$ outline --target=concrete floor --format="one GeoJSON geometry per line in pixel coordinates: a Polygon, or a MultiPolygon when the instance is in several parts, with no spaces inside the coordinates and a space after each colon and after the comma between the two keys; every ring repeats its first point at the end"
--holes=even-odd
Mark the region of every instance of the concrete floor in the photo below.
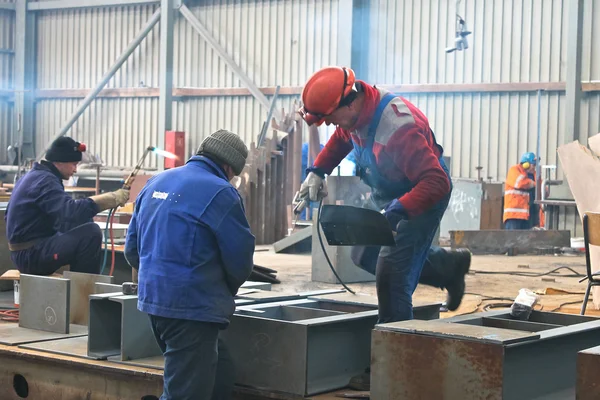
{"type": "MultiPolygon", "coordinates": [[[[585,274],[585,257],[581,255],[572,255],[516,256],[512,257],[493,255],[487,256],[473,256],[471,271],[489,271],[503,273],[491,275],[472,272],[466,278],[467,292],[459,309],[454,312],[443,313],[442,318],[460,314],[482,311],[486,304],[504,302],[511,303],[521,288],[527,288],[540,293],[540,301],[536,309],[568,313],[579,313],[586,286],[586,282],[578,283],[579,277],[548,276],[544,277],[526,277],[507,274],[509,272],[545,273],[561,266],[568,266],[580,274],[585,274]],[[497,299],[486,299],[487,295],[497,299]],[[547,277],[554,281],[546,281],[547,277]]],[[[277,277],[282,283],[273,286],[272,290],[294,293],[304,291],[329,288],[342,288],[341,285],[330,284],[311,281],[311,254],[275,254],[271,246],[257,246],[254,263],[277,270],[277,277]]],[[[445,301],[446,292],[428,286],[418,286],[414,296],[414,301],[445,301]]],[[[357,292],[376,296],[375,282],[350,284],[348,286],[357,292]]],[[[596,311],[590,298],[586,311],[587,315],[600,315],[600,311],[596,311]]],[[[560,270],[560,274],[572,274],[571,270],[560,270]]]]}

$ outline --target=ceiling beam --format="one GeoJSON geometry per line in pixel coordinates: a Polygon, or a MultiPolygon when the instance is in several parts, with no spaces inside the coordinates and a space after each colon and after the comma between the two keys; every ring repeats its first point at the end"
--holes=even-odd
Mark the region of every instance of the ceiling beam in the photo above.
{"type": "Polygon", "coordinates": [[[0,3],[0,10],[2,10],[15,11],[16,7],[15,3],[0,3]]]}
{"type": "Polygon", "coordinates": [[[160,4],[160,0],[51,0],[47,1],[28,2],[28,11],[41,11],[54,10],[71,9],[82,8],[99,7],[122,6],[137,5],[156,4],[160,4]]]}
{"type": "MultiPolygon", "coordinates": [[[[450,93],[499,93],[536,92],[540,90],[544,92],[565,92],[566,83],[562,82],[551,82],[547,83],[511,83],[485,84],[425,84],[403,85],[385,85],[377,86],[396,93],[420,93],[427,94],[450,93]]],[[[246,88],[241,87],[235,88],[195,88],[173,88],[173,98],[202,97],[250,96],[253,94],[246,88]]],[[[146,98],[159,97],[159,88],[105,88],[97,96],[104,98],[146,98]]],[[[37,89],[35,93],[36,100],[45,100],[63,98],[85,98],[92,89],[37,89]]],[[[298,86],[291,86],[289,87],[281,87],[278,96],[301,95],[303,87],[298,86]]],[[[600,82],[582,82],[582,92],[600,92],[600,82]]],[[[276,87],[262,87],[258,89],[266,96],[274,95],[276,87]]],[[[12,96],[12,90],[0,90],[0,97],[12,96]]]]}

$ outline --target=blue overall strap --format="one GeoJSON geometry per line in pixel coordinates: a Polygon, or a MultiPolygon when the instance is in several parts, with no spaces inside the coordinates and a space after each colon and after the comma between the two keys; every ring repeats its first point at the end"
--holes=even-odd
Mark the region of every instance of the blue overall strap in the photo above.
{"type": "Polygon", "coordinates": [[[372,147],[372,144],[374,140],[375,134],[384,110],[391,100],[397,96],[391,93],[387,93],[381,100],[378,105],[369,126],[368,147],[372,147]]]}

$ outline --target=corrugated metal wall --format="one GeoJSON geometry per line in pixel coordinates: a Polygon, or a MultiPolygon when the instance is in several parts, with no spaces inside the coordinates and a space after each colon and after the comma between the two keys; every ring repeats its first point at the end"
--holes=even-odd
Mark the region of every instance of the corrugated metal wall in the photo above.
{"type": "MultiPolygon", "coordinates": [[[[339,29],[338,0],[280,1],[224,1],[187,2],[198,18],[258,86],[300,86],[316,68],[337,62],[339,49],[335,38],[339,29]]],[[[150,17],[157,6],[129,6],[111,8],[44,12],[38,13],[38,88],[92,88],[150,17]]],[[[125,166],[134,164],[144,147],[156,143],[158,99],[104,99],[95,101],[74,126],[70,134],[88,143],[91,151],[99,154],[108,165],[125,166]]],[[[266,110],[251,96],[216,96],[182,99],[174,102],[173,129],[187,131],[187,152],[192,153],[204,137],[219,128],[231,129],[249,142],[255,139],[266,116],[266,110]]],[[[181,16],[177,15],[175,24],[174,87],[243,87],[234,73],[181,16]]],[[[158,87],[159,38],[160,26],[156,27],[106,87],[158,87]]],[[[36,146],[39,150],[50,141],[76,108],[81,99],[50,99],[38,102],[36,126],[36,146]]],[[[277,108],[289,110],[296,96],[282,96],[277,108]]],[[[149,158],[148,165],[156,167],[156,161],[149,158]]]]}
{"type": "MultiPolygon", "coordinates": [[[[454,37],[454,15],[456,9],[454,0],[381,0],[371,2],[371,48],[369,54],[369,81],[384,84],[561,82],[566,80],[567,1],[563,0],[494,0],[488,1],[464,0],[459,3],[458,13],[466,20],[468,28],[473,32],[468,38],[470,48],[466,51],[446,54],[444,50],[451,45],[454,37]]],[[[425,110],[436,133],[452,158],[452,169],[459,177],[477,177],[476,166],[482,165],[484,175],[503,180],[509,167],[526,151],[535,151],[537,133],[538,101],[536,93],[455,94],[451,93],[406,96],[425,110]]],[[[557,163],[556,147],[564,142],[564,94],[549,92],[541,95],[541,155],[543,163],[557,163]]],[[[582,81],[600,80],[600,49],[591,40],[599,32],[592,22],[600,23],[600,0],[586,0],[585,13],[582,81]]],[[[581,141],[587,141],[588,135],[600,132],[599,94],[586,94],[582,107],[582,124],[581,141]]]]}
{"type": "MultiPolygon", "coordinates": [[[[13,89],[14,85],[14,56],[15,16],[14,12],[6,10],[0,9],[0,89],[13,89]]],[[[4,164],[8,162],[6,149],[10,143],[10,139],[12,135],[13,103],[8,101],[8,99],[0,96],[0,163],[4,164]]],[[[6,3],[12,3],[12,1],[3,1],[6,3]]]]}
{"type": "MultiPolygon", "coordinates": [[[[557,82],[566,80],[567,0],[461,0],[458,11],[473,32],[469,38],[470,50],[446,55],[444,49],[451,44],[454,36],[455,0],[371,0],[370,19],[368,62],[368,76],[360,78],[379,84],[557,82]]],[[[258,86],[299,86],[319,67],[331,64],[349,65],[350,45],[346,27],[349,22],[347,7],[339,4],[344,0],[196,0],[186,3],[226,50],[258,86]]],[[[426,112],[439,139],[452,159],[452,169],[455,176],[475,178],[480,165],[484,177],[502,181],[509,166],[517,161],[521,153],[535,149],[538,125],[538,98],[536,93],[434,93],[405,95],[426,112]]],[[[38,88],[92,88],[157,8],[153,5],[38,12],[38,88]]],[[[70,134],[84,141],[111,166],[128,166],[134,164],[144,147],[156,142],[158,98],[104,98],[95,101],[74,126],[70,134]]],[[[248,143],[257,136],[267,111],[252,96],[214,96],[174,100],[173,128],[188,132],[188,153],[192,153],[206,135],[220,127],[238,132],[248,143]]],[[[175,24],[174,87],[241,87],[240,81],[233,72],[181,16],[177,15],[175,24]]],[[[113,88],[158,86],[159,29],[157,25],[107,86],[113,88]]],[[[540,107],[542,163],[557,164],[556,148],[564,142],[565,96],[561,92],[542,93],[540,107]]],[[[36,146],[38,150],[47,144],[68,119],[82,99],[48,99],[37,102],[36,111],[36,146]]],[[[592,39],[599,36],[600,0],[585,0],[585,12],[582,80],[600,80],[600,49],[592,39]]],[[[582,123],[581,141],[600,131],[600,96],[596,93],[584,94],[581,117],[582,123]]],[[[4,12],[0,32],[0,43],[4,44],[14,29],[10,13],[4,12]]],[[[5,130],[11,112],[0,99],[0,125],[5,130]]],[[[289,110],[297,96],[282,96],[277,107],[289,110]]],[[[149,157],[148,166],[157,166],[157,160],[149,157]]],[[[5,71],[5,63],[0,63],[0,72],[5,71]]],[[[0,55],[0,62],[12,56],[0,55]]]]}
{"type": "MultiPolygon", "coordinates": [[[[380,0],[371,2],[370,15],[371,22],[368,79],[372,83],[388,84],[560,82],[566,79],[568,0],[461,0],[456,10],[456,0],[380,0]],[[454,37],[456,12],[463,17],[472,33],[468,38],[470,48],[463,52],[445,53],[445,48],[451,45],[454,37]]],[[[435,93],[405,96],[425,111],[438,138],[452,159],[452,173],[458,177],[477,177],[477,166],[483,166],[482,177],[503,181],[510,166],[516,163],[523,152],[536,150],[538,118],[540,114],[541,157],[543,164],[558,164],[556,148],[565,142],[565,95],[557,92],[542,92],[539,113],[537,93],[435,93]]],[[[597,44],[600,20],[600,0],[585,0],[585,10],[582,81],[600,80],[600,49],[597,44]]],[[[587,137],[600,132],[600,94],[587,93],[582,101],[580,142],[587,144],[587,137]]],[[[574,228],[575,221],[580,225],[574,213],[570,212],[560,223],[580,235],[580,227],[574,228]]]]}

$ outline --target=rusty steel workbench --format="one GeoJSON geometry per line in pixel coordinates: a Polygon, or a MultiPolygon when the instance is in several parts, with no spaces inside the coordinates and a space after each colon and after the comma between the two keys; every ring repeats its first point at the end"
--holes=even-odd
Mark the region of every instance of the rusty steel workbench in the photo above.
{"type": "MultiPolygon", "coordinates": [[[[75,400],[87,399],[118,400],[128,399],[157,400],[162,392],[162,370],[119,364],[114,362],[88,359],[20,348],[16,346],[0,345],[0,397],[4,400],[18,400],[24,398],[32,399],[75,400]]],[[[277,393],[235,387],[234,400],[288,400],[301,398],[277,393]]],[[[335,393],[348,393],[348,389],[331,393],[308,397],[317,400],[330,400],[338,398],[335,393]]]]}

